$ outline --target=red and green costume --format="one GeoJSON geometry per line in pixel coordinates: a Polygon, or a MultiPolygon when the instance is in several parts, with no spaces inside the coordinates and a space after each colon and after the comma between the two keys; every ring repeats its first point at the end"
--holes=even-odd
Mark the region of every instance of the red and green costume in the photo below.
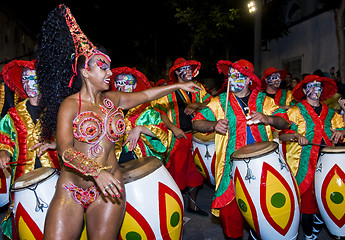
{"type": "MultiPolygon", "coordinates": [[[[128,132],[137,126],[145,126],[156,136],[154,137],[144,134],[140,134],[140,137],[133,151],[138,159],[148,156],[154,156],[163,161],[167,147],[168,130],[162,121],[159,113],[152,107],[150,102],[148,102],[135,107],[129,110],[126,114],[125,118],[126,128],[125,133],[121,139],[115,143],[115,153],[118,160],[119,160],[123,150],[128,152],[128,144],[122,148],[123,143],[128,137],[127,131],[128,132]]],[[[144,74],[134,68],[124,67],[113,68],[112,73],[110,88],[111,91],[117,91],[114,83],[116,77],[120,74],[130,74],[135,77],[137,86],[134,90],[134,92],[142,91],[152,87],[144,74]]]]}
{"type": "MultiPolygon", "coordinates": [[[[200,83],[194,82],[203,89],[195,93],[191,93],[190,98],[185,91],[181,89],[163,97],[152,103],[156,110],[162,114],[167,115],[169,119],[173,124],[179,128],[181,127],[179,120],[179,110],[177,100],[177,94],[183,97],[183,99],[186,104],[191,103],[201,103],[209,101],[211,97],[207,92],[204,86],[200,83]]],[[[177,140],[172,131],[169,131],[168,142],[168,148],[165,164],[167,168],[169,167],[171,158],[170,157],[178,148],[179,145],[177,140]]]]}
{"type": "MultiPolygon", "coordinates": [[[[319,117],[310,104],[305,100],[296,104],[296,106],[286,111],[291,122],[291,126],[288,130],[283,130],[282,133],[298,133],[306,137],[310,143],[321,144],[323,139],[325,145],[332,146],[332,142],[330,140],[332,133],[330,128],[337,130],[344,130],[345,126],[341,115],[337,113],[331,108],[329,108],[326,104],[322,103],[322,109],[319,117]]],[[[300,190],[301,196],[311,185],[314,178],[315,169],[319,154],[320,147],[315,145],[306,145],[302,147],[298,142],[283,142],[283,151],[286,156],[286,160],[290,167],[292,172],[296,178],[300,190]]]]}
{"type": "MultiPolygon", "coordinates": [[[[25,104],[30,100],[26,99],[10,109],[6,115],[0,120],[0,150],[6,150],[12,157],[10,162],[19,162],[11,165],[11,185],[20,176],[33,170],[35,166],[35,162],[39,148],[31,150],[29,149],[39,142],[41,125],[39,121],[35,124],[32,119],[25,104]]],[[[39,157],[42,167],[50,167],[60,169],[57,153],[55,150],[48,150],[39,157]]],[[[11,222],[8,213],[2,224],[2,230],[4,234],[10,237],[12,236],[11,222]]]]}
{"type": "MultiPolygon", "coordinates": [[[[145,134],[141,134],[136,146],[133,150],[135,154],[138,158],[149,156],[154,156],[163,161],[165,153],[167,149],[168,135],[168,131],[166,127],[162,121],[159,113],[152,108],[150,103],[145,103],[129,110],[125,117],[126,128],[125,132],[129,132],[132,129],[137,126],[144,126],[150,130],[156,137],[153,137],[145,134]]],[[[128,134],[124,134],[123,138],[116,142],[115,151],[117,159],[119,159],[122,149],[122,145],[128,136],[128,134]]],[[[124,150],[128,151],[127,144],[124,150]]]]}
{"type": "Polygon", "coordinates": [[[274,100],[276,105],[281,106],[289,106],[292,100],[293,100],[292,93],[290,90],[284,89],[278,89],[275,95],[275,96],[274,100]]]}
{"type": "MultiPolygon", "coordinates": [[[[235,198],[232,180],[230,174],[232,171],[232,163],[230,160],[230,155],[236,150],[248,144],[247,141],[247,123],[246,116],[239,102],[233,93],[230,92],[229,99],[227,116],[225,116],[226,98],[226,93],[223,93],[212,99],[210,103],[195,116],[192,120],[200,120],[217,121],[221,119],[229,119],[229,127],[228,134],[224,135],[216,133],[215,142],[216,161],[215,166],[216,190],[214,199],[212,205],[213,213],[218,217],[218,211],[213,209],[218,209],[224,207],[230,203],[235,198]]],[[[275,104],[272,98],[266,96],[266,94],[257,90],[253,90],[250,95],[248,103],[249,113],[253,111],[259,112],[267,115],[280,116],[287,120],[286,112],[275,104]]],[[[272,141],[273,137],[272,136],[271,126],[260,124],[253,124],[249,126],[255,142],[268,141],[272,141]]]]}

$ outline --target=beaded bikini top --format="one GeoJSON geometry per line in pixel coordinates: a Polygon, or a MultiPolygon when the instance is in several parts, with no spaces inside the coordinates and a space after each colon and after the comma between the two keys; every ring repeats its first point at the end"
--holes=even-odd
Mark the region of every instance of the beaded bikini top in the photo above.
{"type": "Polygon", "coordinates": [[[91,148],[90,148],[88,153],[89,157],[98,157],[102,155],[104,150],[102,146],[99,144],[105,136],[106,136],[109,141],[114,142],[118,141],[124,133],[125,129],[124,115],[121,108],[115,107],[113,103],[109,99],[104,97],[103,104],[104,106],[100,105],[100,109],[105,115],[104,119],[98,114],[92,111],[87,111],[80,113],[81,105],[81,98],[79,92],[79,112],[73,121],[73,133],[75,138],[79,141],[87,143],[92,144],[91,148]]]}

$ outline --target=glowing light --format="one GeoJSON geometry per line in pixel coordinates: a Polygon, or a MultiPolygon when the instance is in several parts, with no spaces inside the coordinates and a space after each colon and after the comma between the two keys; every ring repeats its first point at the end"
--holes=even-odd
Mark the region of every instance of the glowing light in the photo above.
{"type": "Polygon", "coordinates": [[[249,13],[254,13],[256,10],[256,6],[255,1],[250,1],[247,6],[248,6],[249,13]]]}

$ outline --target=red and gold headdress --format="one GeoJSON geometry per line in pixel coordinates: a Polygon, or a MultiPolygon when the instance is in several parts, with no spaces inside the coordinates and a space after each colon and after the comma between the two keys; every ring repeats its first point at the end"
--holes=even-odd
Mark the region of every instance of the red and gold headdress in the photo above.
{"type": "Polygon", "coordinates": [[[177,58],[173,64],[173,65],[169,71],[169,77],[172,82],[177,82],[176,73],[175,75],[175,70],[181,67],[186,66],[191,66],[192,72],[192,76],[193,78],[197,76],[201,67],[201,63],[197,61],[193,60],[187,60],[183,58],[177,58]]]}
{"type": "MultiPolygon", "coordinates": [[[[254,67],[252,63],[246,60],[242,59],[239,60],[235,62],[233,62],[225,60],[219,60],[217,64],[218,72],[224,74],[226,80],[228,79],[228,73],[229,67],[236,69],[241,73],[248,77],[252,80],[252,82],[249,88],[252,90],[257,89],[257,90],[261,90],[261,84],[260,80],[254,73],[254,67]]],[[[225,81],[222,87],[218,92],[222,92],[227,86],[228,82],[229,81],[225,81]]]]}
{"type": "Polygon", "coordinates": [[[326,77],[321,77],[317,75],[308,75],[300,82],[295,86],[292,92],[294,99],[298,101],[302,101],[305,97],[303,90],[305,84],[309,83],[314,81],[321,82],[323,86],[323,89],[321,93],[320,100],[322,101],[333,96],[337,91],[337,86],[334,80],[326,77]]]}
{"type": "Polygon", "coordinates": [[[69,8],[63,4],[62,4],[58,6],[65,16],[66,22],[69,28],[75,47],[75,65],[71,67],[73,68],[74,74],[71,79],[68,87],[71,87],[73,80],[73,76],[77,75],[77,71],[76,67],[78,58],[83,55],[86,59],[85,60],[85,69],[89,70],[88,63],[91,58],[95,55],[102,55],[107,58],[107,59],[110,63],[111,61],[110,57],[100,51],[94,46],[92,42],[88,40],[87,36],[83,33],[71,12],[69,8]]]}
{"type": "Polygon", "coordinates": [[[11,90],[18,94],[21,99],[27,98],[27,95],[23,87],[22,82],[22,77],[21,75],[24,68],[28,68],[33,70],[35,69],[35,65],[36,59],[35,59],[31,61],[21,60],[14,60],[7,64],[3,67],[3,71],[2,73],[4,81],[11,90]]]}
{"type": "Polygon", "coordinates": [[[115,68],[111,70],[113,74],[111,77],[110,84],[110,90],[113,91],[117,91],[115,87],[114,83],[116,76],[120,75],[121,74],[131,74],[136,78],[137,82],[137,86],[134,91],[135,92],[142,91],[144,90],[152,87],[146,76],[141,72],[137,70],[135,69],[137,68],[131,68],[124,66],[125,67],[121,67],[115,68]]]}

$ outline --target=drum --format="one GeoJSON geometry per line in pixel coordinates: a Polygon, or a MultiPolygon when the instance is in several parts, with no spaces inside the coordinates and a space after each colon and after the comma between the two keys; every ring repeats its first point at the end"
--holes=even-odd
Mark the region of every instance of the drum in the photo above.
{"type": "Polygon", "coordinates": [[[269,239],[275,240],[278,239],[297,239],[300,216],[299,209],[299,194],[297,184],[288,166],[281,155],[278,150],[278,144],[275,142],[260,142],[247,145],[235,151],[231,156],[233,163],[233,170],[232,175],[235,193],[236,201],[240,211],[248,223],[264,240],[269,239]]]}
{"type": "Polygon", "coordinates": [[[209,182],[213,185],[215,185],[215,157],[216,159],[215,150],[215,133],[210,134],[206,135],[198,132],[197,133],[193,133],[192,144],[193,142],[193,156],[194,162],[198,170],[203,176],[209,182]]]}
{"type": "Polygon", "coordinates": [[[183,199],[180,190],[169,173],[159,160],[155,157],[146,157],[127,162],[119,166],[122,172],[126,191],[126,210],[125,215],[118,239],[124,240],[129,239],[146,239],[150,240],[157,239],[167,239],[176,240],[182,238],[183,216],[183,199]]]}
{"type": "MultiPolygon", "coordinates": [[[[31,171],[19,177],[12,185],[11,190],[14,194],[13,209],[15,221],[17,228],[19,239],[31,240],[36,240],[43,239],[44,227],[45,220],[49,205],[54,195],[58,178],[58,170],[54,168],[43,167],[31,171]]],[[[85,224],[80,239],[83,240],[87,239],[87,234],[85,224]]]]}
{"type": "Polygon", "coordinates": [[[337,147],[326,147],[322,149],[315,172],[315,195],[320,213],[330,233],[336,236],[345,236],[345,161],[345,146],[339,146],[337,147]]]}
{"type": "Polygon", "coordinates": [[[7,168],[3,169],[0,169],[0,207],[2,207],[9,203],[10,199],[9,192],[11,181],[11,175],[7,168]]]}
{"type": "Polygon", "coordinates": [[[49,205],[53,197],[58,177],[58,173],[57,169],[45,167],[43,168],[39,168],[21,176],[16,180],[14,182],[10,190],[14,193],[13,211],[14,213],[15,221],[20,239],[43,239],[44,224],[49,205]]]}

